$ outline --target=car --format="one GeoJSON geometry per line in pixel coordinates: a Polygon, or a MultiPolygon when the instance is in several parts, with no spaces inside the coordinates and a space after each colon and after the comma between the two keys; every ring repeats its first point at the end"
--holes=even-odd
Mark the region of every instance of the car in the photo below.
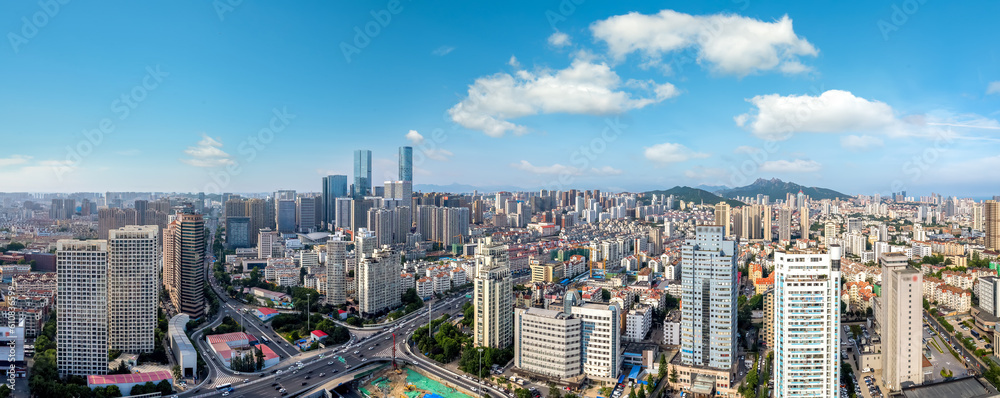
{"type": "Polygon", "coordinates": [[[270,385],[272,386],[276,386],[280,383],[275,382],[270,385]]]}
{"type": "Polygon", "coordinates": [[[369,347],[368,350],[373,350],[374,347],[372,346],[373,347],[369,347]]]}
{"type": "Polygon", "coordinates": [[[360,351],[356,350],[352,353],[356,355],[360,353],[358,352],[360,351]]]}
{"type": "Polygon", "coordinates": [[[319,377],[321,377],[325,376],[325,373],[321,373],[320,372],[319,377]]]}
{"type": "Polygon", "coordinates": [[[334,363],[333,361],[330,361],[326,364],[331,365],[335,364],[334,363]]]}
{"type": "Polygon", "coordinates": [[[311,376],[306,376],[305,379],[307,380],[311,378],[311,376]]]}
{"type": "Polygon", "coordinates": [[[226,396],[230,395],[230,392],[226,391],[222,393],[221,396],[226,396]]]}
{"type": "Polygon", "coordinates": [[[243,383],[249,383],[250,380],[249,379],[245,379],[244,378],[243,383]]]}
{"type": "Polygon", "coordinates": [[[363,357],[362,362],[366,362],[368,359],[369,358],[364,358],[363,357]]]}

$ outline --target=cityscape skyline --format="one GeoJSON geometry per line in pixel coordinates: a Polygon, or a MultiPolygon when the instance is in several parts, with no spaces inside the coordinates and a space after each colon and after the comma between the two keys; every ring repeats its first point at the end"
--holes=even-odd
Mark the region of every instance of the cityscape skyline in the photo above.
{"type": "Polygon", "coordinates": [[[93,190],[201,192],[210,184],[226,185],[225,192],[269,191],[274,180],[300,191],[317,191],[315,177],[350,173],[352,149],[372,149],[373,182],[397,179],[396,147],[413,146],[413,179],[424,184],[551,188],[554,183],[614,191],[639,191],[683,185],[745,185],[760,177],[775,177],[862,195],[906,190],[917,194],[945,191],[982,198],[1000,177],[965,173],[969,168],[997,166],[1000,161],[989,149],[996,139],[1000,76],[990,74],[994,50],[978,51],[979,37],[996,37],[996,27],[982,21],[1000,5],[979,2],[984,12],[971,14],[932,3],[898,12],[892,6],[854,2],[849,12],[817,9],[809,4],[587,4],[565,9],[522,1],[511,7],[454,4],[446,12],[403,3],[396,13],[353,5],[312,4],[288,6],[242,4],[232,10],[173,4],[126,5],[111,13],[104,4],[64,8],[29,38],[21,24],[39,11],[37,4],[4,4],[10,41],[0,53],[4,67],[1,81],[10,93],[62,92],[58,102],[26,95],[5,97],[2,107],[11,150],[0,157],[0,183],[14,191],[72,192],[93,190]],[[154,44],[158,51],[125,53],[98,44],[113,39],[132,46],[154,44]],[[183,29],[153,15],[194,15],[183,29]],[[621,27],[636,25],[674,40],[668,43],[621,27]],[[758,43],[740,51],[723,50],[726,39],[758,43]],[[943,32],[933,28],[960,15],[966,22],[943,32]],[[286,28],[256,33],[257,21],[266,21],[286,28]],[[260,53],[270,53],[278,63],[259,65],[260,53]],[[379,34],[358,39],[374,20],[379,34]],[[497,28],[501,41],[483,33],[497,28]],[[290,161],[302,171],[286,172],[290,161]],[[674,30],[687,25],[694,35],[674,30]],[[423,23],[442,28],[422,31],[423,23]]]}

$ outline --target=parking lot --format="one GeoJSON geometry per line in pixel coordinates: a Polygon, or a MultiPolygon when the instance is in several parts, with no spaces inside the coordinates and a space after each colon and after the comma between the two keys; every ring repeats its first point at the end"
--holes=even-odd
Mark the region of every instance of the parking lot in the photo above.
{"type": "Polygon", "coordinates": [[[931,353],[928,358],[931,363],[931,370],[925,371],[924,377],[925,381],[938,380],[944,378],[941,374],[942,369],[946,370],[945,374],[954,377],[958,377],[966,374],[966,369],[962,362],[952,355],[943,339],[932,330],[925,325],[923,329],[923,339],[925,347],[930,346],[930,349],[925,351],[931,353]],[[937,351],[939,347],[941,351],[937,351]]]}

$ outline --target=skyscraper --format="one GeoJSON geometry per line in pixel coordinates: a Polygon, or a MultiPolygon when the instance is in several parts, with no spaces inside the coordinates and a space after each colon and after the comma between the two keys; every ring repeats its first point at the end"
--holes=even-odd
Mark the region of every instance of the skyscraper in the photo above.
{"type": "Polygon", "coordinates": [[[257,198],[253,198],[246,201],[246,215],[249,219],[248,234],[250,247],[258,245],[258,236],[260,229],[268,228],[270,224],[268,220],[267,201],[257,198]]]}
{"type": "Polygon", "coordinates": [[[346,267],[347,249],[347,245],[351,242],[341,240],[339,236],[333,236],[326,242],[327,252],[326,261],[327,283],[327,303],[334,306],[344,304],[346,300],[346,287],[345,283],[347,271],[346,267]]]}
{"type": "Polygon", "coordinates": [[[275,195],[275,223],[278,232],[283,234],[294,233],[296,230],[296,194],[294,190],[278,190],[275,195]]]}
{"type": "Polygon", "coordinates": [[[984,221],[984,216],[983,212],[984,208],[984,204],[980,203],[974,203],[972,206],[972,212],[971,216],[972,220],[972,229],[978,231],[983,231],[984,221]]]}
{"type": "Polygon", "coordinates": [[[158,250],[158,227],[154,225],[147,226],[129,226],[110,231],[107,243],[108,249],[108,321],[109,349],[132,353],[151,353],[155,348],[154,331],[157,325],[157,309],[159,294],[159,260],[161,254],[158,250]]]}
{"type": "Polygon", "coordinates": [[[304,233],[314,232],[318,225],[318,220],[317,216],[319,211],[321,211],[321,197],[301,196],[296,199],[296,223],[298,231],[304,233]]]}
{"type": "Polygon", "coordinates": [[[399,175],[398,179],[401,181],[407,181],[412,183],[412,147],[408,146],[399,147],[399,175]]]}
{"type": "Polygon", "coordinates": [[[724,236],[730,236],[731,232],[730,223],[730,207],[728,203],[724,202],[720,202],[715,205],[715,210],[714,214],[715,218],[715,225],[719,225],[724,227],[724,236]]]}
{"type": "Polygon", "coordinates": [[[336,217],[336,198],[347,197],[347,176],[343,175],[331,175],[322,178],[322,217],[324,225],[335,222],[336,217]]]}
{"type": "Polygon", "coordinates": [[[369,150],[356,150],[354,153],[354,191],[351,195],[355,198],[360,198],[372,194],[372,172],[371,168],[372,164],[372,152],[369,150]]]}
{"type": "Polygon", "coordinates": [[[474,280],[474,294],[473,299],[475,319],[474,324],[474,346],[483,346],[496,348],[505,348],[511,345],[513,337],[513,287],[509,262],[507,245],[493,244],[491,238],[487,237],[479,243],[476,260],[476,272],[474,280]]]}
{"type": "Polygon", "coordinates": [[[1000,250],[1000,202],[993,200],[988,200],[983,204],[984,210],[984,231],[986,236],[985,243],[987,250],[995,251],[1000,250]]]}
{"type": "Polygon", "coordinates": [[[879,259],[882,269],[881,301],[882,313],[878,318],[882,340],[882,379],[886,390],[898,391],[903,387],[910,385],[918,385],[923,383],[922,359],[922,275],[920,271],[908,266],[908,259],[904,253],[892,252],[883,254],[879,259]]]}
{"type": "Polygon", "coordinates": [[[801,239],[809,239],[810,222],[809,219],[809,207],[803,200],[802,205],[799,209],[800,223],[800,235],[801,239]]]}
{"type": "Polygon", "coordinates": [[[791,209],[787,207],[783,207],[779,209],[779,241],[791,241],[791,209]]]}
{"type": "Polygon", "coordinates": [[[839,332],[840,314],[840,246],[834,245],[827,250],[792,250],[775,253],[773,307],[774,331],[780,338],[774,339],[774,396],[835,398],[839,397],[840,369],[839,332]]]}
{"type": "Polygon", "coordinates": [[[696,226],[695,237],[686,241],[682,248],[682,299],[683,305],[681,319],[681,356],[683,364],[699,367],[706,367],[723,370],[731,370],[737,341],[732,334],[736,331],[737,271],[736,245],[734,241],[724,240],[722,226],[696,226]]]}
{"type": "Polygon", "coordinates": [[[164,270],[164,285],[167,289],[174,307],[180,312],[187,314],[193,319],[197,319],[206,314],[205,308],[206,304],[204,291],[205,279],[205,259],[206,239],[204,229],[203,215],[184,212],[177,214],[175,219],[170,223],[164,236],[164,252],[163,256],[164,270]]]}
{"type": "Polygon", "coordinates": [[[73,375],[101,375],[108,373],[108,259],[107,242],[103,240],[80,241],[76,240],[59,240],[56,247],[57,267],[57,365],[60,376],[73,375]]]}

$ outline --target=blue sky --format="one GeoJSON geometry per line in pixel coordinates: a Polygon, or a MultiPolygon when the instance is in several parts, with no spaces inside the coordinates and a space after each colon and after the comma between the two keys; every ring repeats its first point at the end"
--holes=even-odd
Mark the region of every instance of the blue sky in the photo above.
{"type": "Polygon", "coordinates": [[[53,2],[6,2],[0,5],[0,26],[7,40],[0,46],[0,121],[5,143],[0,158],[0,185],[4,191],[92,191],[121,190],[257,192],[284,188],[318,192],[322,174],[352,174],[352,150],[372,149],[375,182],[394,178],[398,145],[415,146],[415,184],[642,190],[701,184],[734,186],[772,177],[854,193],[899,191],[979,196],[996,194],[1000,124],[1000,52],[995,44],[999,4],[991,2],[781,2],[725,1],[688,3],[566,1],[558,2],[237,2],[53,2]]]}

